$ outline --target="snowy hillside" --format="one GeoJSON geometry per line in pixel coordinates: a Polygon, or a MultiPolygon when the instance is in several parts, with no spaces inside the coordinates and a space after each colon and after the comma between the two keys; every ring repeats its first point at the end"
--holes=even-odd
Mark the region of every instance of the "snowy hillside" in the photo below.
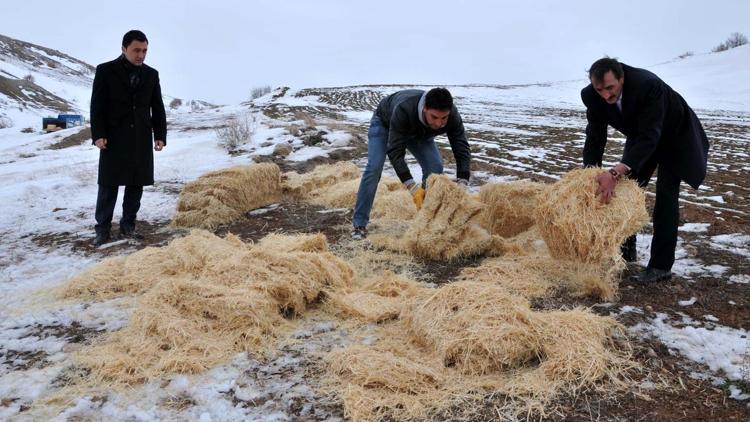
{"type": "Polygon", "coordinates": [[[38,117],[56,114],[67,111],[81,113],[88,109],[91,85],[95,69],[90,65],[58,51],[0,35],[0,114],[11,120],[15,126],[38,126],[38,117]]]}
{"type": "Polygon", "coordinates": [[[710,53],[700,54],[649,67],[649,69],[664,79],[668,84],[679,92],[693,108],[710,109],[719,109],[741,111],[750,111],[750,76],[750,44],[717,53],[710,53]]]}
{"type": "MultiPolygon", "coordinates": [[[[346,161],[365,167],[367,124],[380,98],[406,86],[378,85],[330,88],[281,89],[242,105],[220,106],[185,100],[169,115],[169,145],[155,156],[155,185],[145,188],[138,224],[144,241],[119,240],[95,249],[92,245],[98,152],[86,139],[75,139],[78,128],[47,134],[19,132],[26,125],[37,127],[39,116],[66,105],[86,114],[93,68],[53,50],[0,36],[0,113],[13,119],[14,127],[0,130],[0,195],[3,199],[0,232],[0,419],[117,420],[343,420],[342,402],[320,391],[319,368],[325,354],[344,345],[375,343],[377,324],[354,328],[322,313],[301,321],[280,349],[267,358],[241,352],[220,366],[195,374],[182,374],[129,387],[128,391],[100,391],[70,396],[54,403],[60,413],[45,414],[45,407],[80,368],[74,366],[73,354],[126,326],[134,310],[133,301],[120,298],[104,301],[60,300],[57,289],[71,277],[109,257],[125,256],[148,247],[162,247],[187,231],[170,226],[181,188],[204,173],[237,165],[271,161],[285,171],[307,172],[318,164],[346,161]],[[216,129],[225,127],[233,117],[252,121],[252,137],[229,152],[219,144],[216,129]],[[20,82],[30,74],[35,82],[20,82]]],[[[651,67],[696,108],[712,143],[707,181],[700,190],[683,189],[675,280],[656,286],[639,286],[622,278],[618,302],[561,296],[534,304],[541,311],[547,306],[586,307],[613,317],[626,326],[633,345],[633,357],[644,369],[628,392],[582,392],[585,396],[564,397],[557,418],[580,420],[595,418],[617,420],[686,418],[728,420],[746,417],[750,395],[750,260],[750,98],[749,51],[748,46],[717,54],[700,55],[651,67]]],[[[584,76],[578,80],[519,86],[482,85],[450,87],[465,123],[472,148],[472,191],[486,183],[527,179],[550,183],[580,165],[586,119],[578,95],[587,82],[584,76]]],[[[284,202],[246,214],[241,220],[215,230],[220,236],[230,232],[250,243],[271,232],[294,233],[323,232],[337,257],[368,249],[350,241],[351,210],[284,202]]],[[[431,286],[453,282],[460,267],[477,265],[478,261],[412,262],[400,268],[401,261],[389,254],[378,263],[385,269],[408,271],[431,286]]],[[[491,396],[478,403],[463,404],[485,410],[484,419],[496,418],[504,397],[491,396]]],[[[624,138],[614,133],[603,160],[610,164],[619,158],[624,138]]],[[[651,227],[639,234],[639,264],[647,262],[651,227]]],[[[446,161],[447,175],[455,169],[446,138],[436,139],[446,161]]],[[[419,178],[419,166],[409,157],[410,170],[419,178]]],[[[115,211],[113,235],[121,212],[118,204],[115,211]]],[[[385,175],[395,175],[387,163],[385,175]]]]}

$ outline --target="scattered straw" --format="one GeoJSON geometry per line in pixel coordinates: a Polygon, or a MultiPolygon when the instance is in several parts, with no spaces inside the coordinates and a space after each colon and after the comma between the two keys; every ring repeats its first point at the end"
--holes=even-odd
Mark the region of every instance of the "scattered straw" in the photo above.
{"type": "Polygon", "coordinates": [[[425,288],[404,276],[395,275],[392,271],[387,271],[381,276],[364,281],[364,285],[352,292],[343,294],[339,293],[331,293],[326,307],[333,313],[343,316],[349,316],[362,319],[371,322],[381,322],[397,318],[401,312],[408,299],[414,296],[425,288]]]}
{"type": "Polygon", "coordinates": [[[307,305],[318,300],[325,291],[344,290],[350,288],[353,275],[351,267],[328,252],[321,235],[287,237],[276,235],[262,240],[257,247],[245,244],[233,236],[221,239],[206,231],[194,230],[190,235],[173,241],[166,247],[107,261],[70,281],[63,293],[69,297],[76,295],[88,298],[106,298],[121,294],[142,294],[128,326],[108,337],[103,343],[87,348],[76,354],[76,360],[91,371],[90,381],[95,384],[128,385],[162,377],[170,373],[197,373],[225,361],[238,352],[265,353],[272,346],[279,332],[289,324],[284,317],[305,312],[307,305]],[[150,267],[154,272],[146,283],[135,284],[128,268],[136,274],[146,274],[150,267]],[[142,261],[144,255],[151,258],[162,256],[164,261],[153,259],[142,261]],[[107,278],[101,276],[109,271],[116,275],[107,278]]]}

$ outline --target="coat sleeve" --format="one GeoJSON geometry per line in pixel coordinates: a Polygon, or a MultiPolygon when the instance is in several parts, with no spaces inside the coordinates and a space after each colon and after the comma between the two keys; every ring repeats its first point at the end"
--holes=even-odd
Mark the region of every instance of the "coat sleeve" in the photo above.
{"type": "Polygon", "coordinates": [[[622,162],[629,167],[634,174],[638,174],[645,163],[657,148],[662,133],[666,109],[666,98],[662,84],[659,80],[654,80],[647,89],[643,101],[639,104],[640,109],[636,110],[637,116],[637,131],[636,135],[626,141],[623,155],[622,162]]]}
{"type": "Polygon", "coordinates": [[[387,145],[387,154],[394,170],[402,183],[413,178],[406,163],[405,158],[406,144],[409,138],[401,129],[406,125],[403,121],[405,117],[400,114],[397,108],[391,117],[387,145]]]}
{"type": "Polygon", "coordinates": [[[152,95],[151,102],[152,123],[154,134],[154,140],[162,140],[166,146],[167,129],[166,114],[163,102],[158,73],[156,71],[156,81],[152,95]]]}
{"type": "Polygon", "coordinates": [[[107,110],[106,106],[108,103],[109,95],[105,78],[105,70],[101,64],[96,69],[92,90],[92,94],[90,104],[90,119],[92,138],[92,143],[101,138],[108,138],[106,130],[107,114],[107,110]]]}
{"type": "Polygon", "coordinates": [[[604,116],[597,112],[594,107],[590,102],[584,90],[581,95],[583,101],[587,108],[586,112],[587,124],[585,133],[586,137],[583,152],[583,163],[585,167],[594,166],[601,166],[604,152],[607,141],[607,128],[608,124],[604,116]]]}
{"type": "Polygon", "coordinates": [[[470,166],[471,156],[470,147],[466,136],[464,127],[461,116],[454,107],[453,113],[455,117],[447,133],[447,135],[456,163],[456,170],[457,178],[469,180],[470,178],[470,166]]]}

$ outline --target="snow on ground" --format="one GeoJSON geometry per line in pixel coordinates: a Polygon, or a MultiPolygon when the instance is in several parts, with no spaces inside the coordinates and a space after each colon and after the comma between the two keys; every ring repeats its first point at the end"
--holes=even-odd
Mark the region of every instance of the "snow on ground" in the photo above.
{"type": "Polygon", "coordinates": [[[750,339],[746,330],[731,328],[708,322],[695,321],[684,315],[681,322],[670,321],[670,316],[659,312],[650,324],[638,324],[630,329],[635,332],[655,336],[670,349],[691,360],[707,366],[711,371],[723,373],[726,377],[732,380],[742,380],[747,370],[747,357],[750,350],[750,339]]]}

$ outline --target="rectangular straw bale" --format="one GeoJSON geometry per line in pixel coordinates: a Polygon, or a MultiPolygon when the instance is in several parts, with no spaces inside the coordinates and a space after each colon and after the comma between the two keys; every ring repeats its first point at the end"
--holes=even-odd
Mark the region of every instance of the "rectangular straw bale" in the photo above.
{"type": "Polygon", "coordinates": [[[541,339],[543,357],[539,368],[550,379],[564,382],[567,388],[574,394],[587,387],[592,387],[603,381],[607,381],[607,388],[626,386],[624,378],[628,372],[638,366],[630,359],[631,351],[625,328],[612,317],[599,316],[587,309],[577,308],[572,310],[535,313],[533,320],[541,339]]]}
{"type": "Polygon", "coordinates": [[[588,168],[571,171],[550,187],[539,203],[536,214],[537,226],[553,257],[589,263],[600,263],[618,256],[620,246],[625,239],[636,232],[649,221],[645,206],[645,194],[632,180],[621,180],[617,182],[615,196],[608,205],[601,204],[600,198],[595,196],[596,182],[594,178],[604,170],[597,168],[588,168]]]}
{"type": "Polygon", "coordinates": [[[270,163],[264,163],[248,166],[238,166],[208,173],[189,183],[184,187],[178,199],[177,211],[172,223],[176,226],[212,229],[222,224],[228,223],[240,217],[248,211],[265,206],[279,201],[281,197],[281,174],[277,165],[270,163]]]}
{"type": "Polygon", "coordinates": [[[441,287],[423,302],[419,296],[412,305],[405,307],[402,317],[410,338],[414,343],[436,350],[446,367],[455,367],[460,372],[467,375],[482,375],[520,366],[539,357],[540,345],[530,322],[531,312],[527,300],[509,293],[499,285],[491,283],[460,281],[441,287]]]}
{"type": "Polygon", "coordinates": [[[536,223],[534,217],[538,203],[538,197],[543,194],[546,188],[544,184],[528,181],[513,181],[513,182],[485,184],[480,188],[479,199],[485,206],[478,223],[491,234],[506,237],[511,237],[527,230],[536,223]]]}
{"type": "Polygon", "coordinates": [[[411,221],[417,214],[417,209],[413,202],[411,194],[405,189],[390,190],[382,192],[380,188],[375,199],[371,215],[372,220],[380,224],[392,221],[411,221]]]}
{"type": "Polygon", "coordinates": [[[476,224],[484,205],[473,199],[463,190],[445,176],[433,174],[429,178],[427,192],[423,206],[402,239],[406,248],[412,255],[435,260],[444,259],[449,260],[457,258],[479,254],[486,250],[490,243],[491,237],[486,231],[476,224]]]}
{"type": "Polygon", "coordinates": [[[316,166],[313,170],[307,173],[301,174],[294,172],[288,172],[283,175],[283,191],[284,195],[292,199],[304,199],[309,197],[309,193],[317,189],[336,184],[340,182],[347,181],[359,178],[361,173],[358,167],[353,162],[338,162],[333,164],[325,164],[316,166]]]}

